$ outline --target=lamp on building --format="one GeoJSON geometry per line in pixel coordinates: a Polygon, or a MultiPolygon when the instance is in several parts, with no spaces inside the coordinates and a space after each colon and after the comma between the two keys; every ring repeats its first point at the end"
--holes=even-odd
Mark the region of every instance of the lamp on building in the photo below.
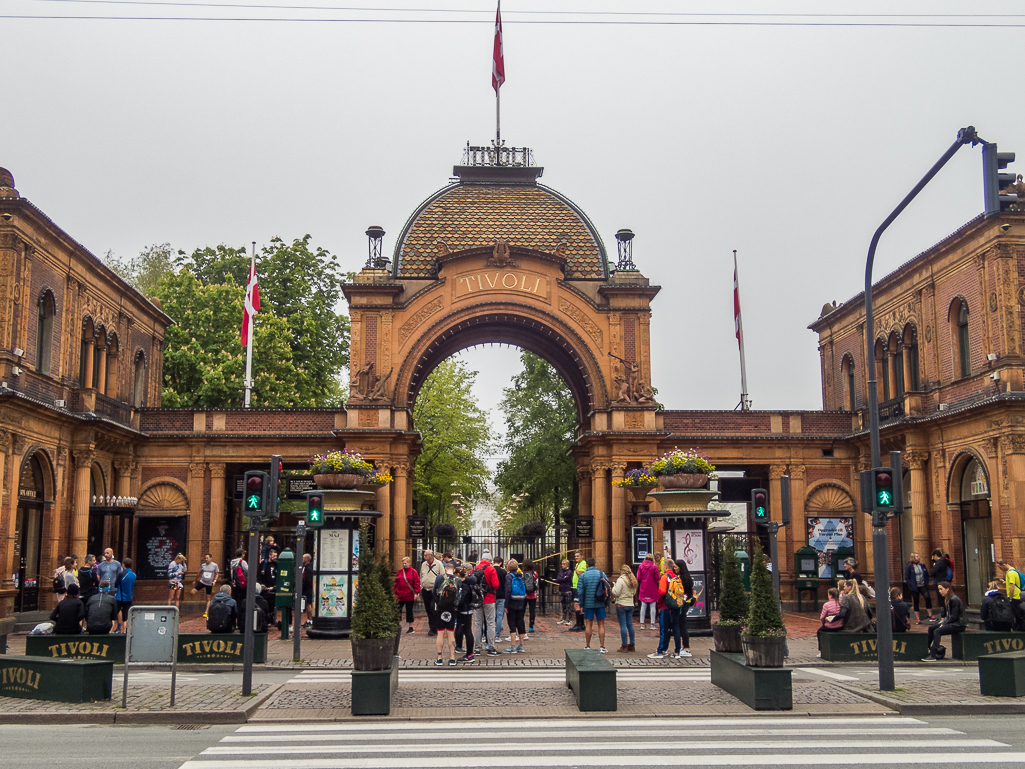
{"type": "Polygon", "coordinates": [[[632,254],[632,241],[635,235],[630,229],[621,229],[615,234],[618,244],[618,262],[616,266],[617,271],[632,270],[636,270],[632,254]]]}
{"type": "Polygon", "coordinates": [[[368,228],[366,232],[368,239],[368,259],[364,269],[386,269],[390,260],[382,255],[383,238],[386,232],[379,226],[373,225],[368,228]]]}

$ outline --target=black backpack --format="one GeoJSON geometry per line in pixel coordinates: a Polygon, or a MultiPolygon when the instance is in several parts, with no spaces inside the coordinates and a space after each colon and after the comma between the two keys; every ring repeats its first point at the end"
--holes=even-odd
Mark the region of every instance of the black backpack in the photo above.
{"type": "Polygon", "coordinates": [[[997,594],[993,596],[992,610],[990,616],[990,622],[995,626],[999,626],[1006,630],[1010,630],[1014,624],[1014,615],[1010,599],[1005,596],[997,594]]]}
{"type": "Polygon", "coordinates": [[[612,590],[610,582],[604,573],[601,573],[594,594],[595,601],[598,606],[604,606],[610,600],[612,590]]]}
{"type": "Polygon", "coordinates": [[[478,587],[483,595],[493,595],[496,593],[496,589],[489,585],[485,577],[484,569],[478,568],[472,573],[477,581],[478,587]]]}
{"type": "Polygon", "coordinates": [[[437,592],[437,603],[440,608],[454,609],[458,601],[459,587],[456,578],[450,575],[445,575],[442,580],[437,592]]]}
{"type": "Polygon", "coordinates": [[[208,612],[207,629],[212,632],[229,632],[231,629],[231,610],[224,601],[212,601],[208,612]]]}
{"type": "Polygon", "coordinates": [[[61,575],[54,576],[52,582],[52,589],[54,593],[58,593],[63,592],[66,590],[65,582],[63,574],[59,574],[61,575]]]}
{"type": "Polygon", "coordinates": [[[526,591],[528,595],[536,592],[536,587],[535,572],[531,571],[522,573],[526,591]]]}

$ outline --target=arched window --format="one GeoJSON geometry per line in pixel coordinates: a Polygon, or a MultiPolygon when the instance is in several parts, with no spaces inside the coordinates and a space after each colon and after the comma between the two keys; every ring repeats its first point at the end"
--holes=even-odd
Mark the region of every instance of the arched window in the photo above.
{"type": "Polygon", "coordinates": [[[970,349],[969,345],[968,312],[967,304],[961,300],[957,318],[958,357],[960,368],[960,376],[963,378],[970,376],[970,349]]]}
{"type": "Polygon", "coordinates": [[[851,411],[856,411],[856,391],[855,368],[853,358],[848,354],[843,357],[841,368],[841,395],[840,402],[841,408],[847,408],[851,411]]]}
{"type": "Polygon", "coordinates": [[[83,322],[82,335],[80,349],[80,372],[79,379],[80,387],[84,389],[91,387],[92,371],[92,360],[94,341],[94,327],[91,319],[87,317],[83,322]]]}
{"type": "Polygon", "coordinates": [[[145,354],[140,350],[135,357],[134,370],[133,407],[138,408],[145,405],[146,377],[145,354]]]}
{"type": "Polygon", "coordinates": [[[89,386],[93,388],[99,388],[101,383],[101,366],[105,376],[106,329],[101,325],[96,331],[96,338],[93,345],[92,356],[93,354],[92,378],[89,386]]]}
{"type": "Polygon", "coordinates": [[[919,364],[919,354],[917,338],[917,330],[914,325],[909,324],[905,327],[903,336],[904,356],[904,364],[906,384],[909,391],[918,391],[920,387],[919,364]]]}
{"type": "Polygon", "coordinates": [[[904,352],[901,339],[895,330],[890,336],[888,344],[888,348],[890,352],[889,361],[892,365],[891,380],[893,384],[894,397],[899,398],[903,397],[905,390],[903,362],[904,352]]]}
{"type": "Polygon", "coordinates": [[[890,388],[889,365],[886,345],[884,340],[878,339],[876,345],[875,352],[878,394],[877,395],[880,401],[888,401],[890,398],[890,388]]]}
{"type": "Polygon", "coordinates": [[[40,297],[38,305],[38,318],[36,336],[37,340],[36,357],[36,368],[39,373],[50,376],[53,327],[53,320],[55,312],[54,298],[51,291],[47,290],[40,297]]]}

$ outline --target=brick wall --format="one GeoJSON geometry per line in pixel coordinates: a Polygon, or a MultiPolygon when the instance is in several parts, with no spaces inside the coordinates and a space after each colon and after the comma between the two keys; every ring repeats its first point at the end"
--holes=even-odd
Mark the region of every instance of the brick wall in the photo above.
{"type": "MultiPolygon", "coordinates": [[[[225,431],[229,433],[293,433],[300,434],[329,433],[334,429],[336,409],[298,409],[292,410],[250,409],[225,412],[225,431]]],[[[153,436],[163,433],[190,433],[194,431],[194,414],[203,410],[175,409],[145,409],[140,412],[140,430],[153,436]]],[[[206,414],[206,426],[208,433],[213,431],[213,412],[209,410],[206,414]]]]}
{"type": "Polygon", "coordinates": [[[169,477],[174,478],[188,484],[189,479],[188,477],[189,469],[187,464],[179,466],[146,466],[141,469],[141,483],[143,486],[155,478],[162,477],[169,477]]]}
{"type": "Polygon", "coordinates": [[[25,361],[30,363],[38,371],[37,349],[38,319],[38,300],[44,291],[48,290],[52,293],[54,301],[54,315],[52,321],[50,364],[49,371],[39,372],[44,375],[56,377],[60,376],[60,368],[62,346],[63,294],[62,286],[64,282],[51,267],[37,257],[32,263],[30,306],[24,309],[28,316],[26,327],[25,352],[25,361]]]}
{"type": "MultiPolygon", "coordinates": [[[[680,433],[714,434],[771,435],[771,412],[709,411],[665,411],[663,424],[665,429],[680,433]]],[[[782,414],[782,434],[790,433],[789,418],[790,414],[800,414],[802,422],[802,435],[817,435],[838,436],[851,434],[851,417],[849,412],[772,412],[782,414]]]]}

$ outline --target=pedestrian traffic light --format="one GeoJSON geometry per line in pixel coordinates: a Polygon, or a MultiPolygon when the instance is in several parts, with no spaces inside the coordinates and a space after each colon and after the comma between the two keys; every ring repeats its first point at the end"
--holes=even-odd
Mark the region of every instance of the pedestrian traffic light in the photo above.
{"type": "Polygon", "coordinates": [[[1015,183],[1017,176],[1012,173],[1001,173],[1009,164],[1015,160],[1015,152],[997,152],[997,143],[984,143],[983,149],[984,192],[985,212],[987,217],[997,216],[1000,212],[1009,210],[1010,206],[1018,201],[1018,195],[1007,192],[1007,188],[1015,183]]]}
{"type": "Polygon", "coordinates": [[[320,494],[312,493],[307,495],[307,517],[306,522],[309,527],[319,527],[323,526],[324,519],[323,498],[320,494]]]}
{"type": "Polygon", "coordinates": [[[763,488],[754,488],[751,493],[751,499],[753,515],[756,521],[763,521],[768,520],[769,516],[768,503],[768,491],[763,488]]]}
{"type": "Polygon", "coordinates": [[[873,478],[873,490],[874,508],[879,511],[891,512],[896,508],[893,474],[890,468],[875,468],[872,470],[873,478]]]}
{"type": "Polygon", "coordinates": [[[246,471],[244,478],[244,507],[243,514],[250,517],[262,517],[267,515],[267,509],[266,499],[268,484],[267,474],[261,471],[246,471]]]}
{"type": "Polygon", "coordinates": [[[280,516],[279,491],[279,482],[280,472],[283,467],[282,459],[281,455],[272,455],[270,465],[270,470],[268,477],[267,510],[266,515],[269,520],[275,520],[280,516]]]}

